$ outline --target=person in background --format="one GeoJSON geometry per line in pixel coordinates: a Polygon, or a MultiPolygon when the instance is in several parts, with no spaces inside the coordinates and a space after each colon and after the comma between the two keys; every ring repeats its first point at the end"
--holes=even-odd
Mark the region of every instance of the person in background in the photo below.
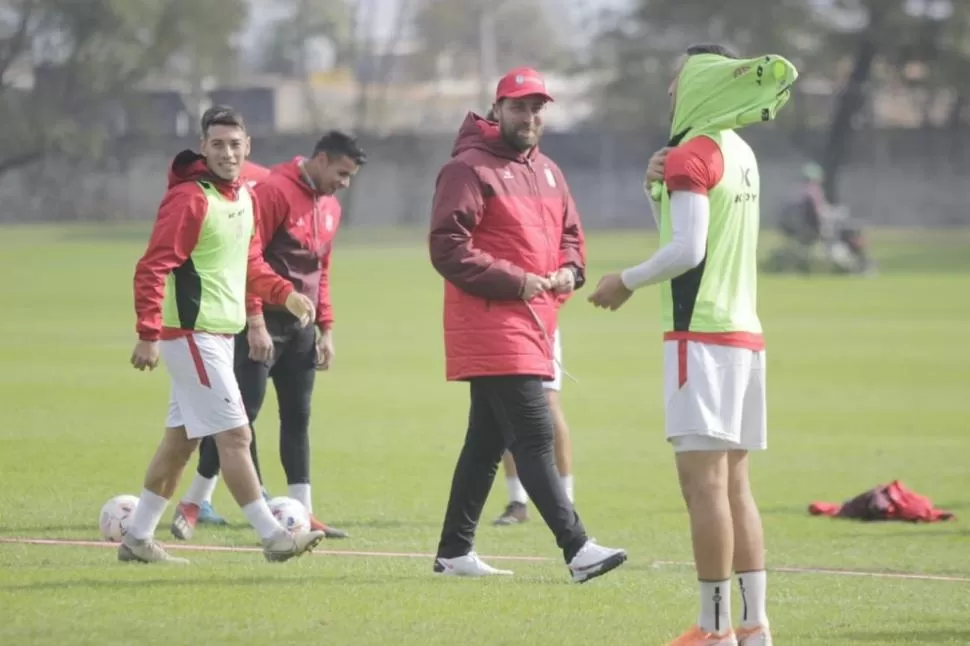
{"type": "Polygon", "coordinates": [[[620,567],[627,557],[625,550],[603,547],[590,539],[563,487],[553,457],[553,425],[543,383],[554,378],[552,345],[562,301],[585,281],[585,252],[578,213],[561,170],[537,148],[543,130],[543,110],[551,98],[540,75],[530,68],[510,70],[499,82],[493,108],[494,122],[470,113],[460,128],[450,159],[439,172],[432,207],[428,249],[432,265],[444,280],[444,333],[447,380],[469,382],[471,402],[465,441],[456,465],[433,569],[439,575],[476,577],[513,574],[484,563],[473,549],[476,529],[503,454],[510,449],[525,488],[554,535],[574,583],[587,581],[620,567]]]}
{"type": "MultiPolygon", "coordinates": [[[[570,502],[574,502],[574,481],[572,473],[572,449],[570,431],[562,406],[560,395],[562,384],[562,361],[561,330],[557,327],[554,337],[554,346],[553,350],[555,375],[552,381],[544,382],[543,385],[554,424],[554,441],[556,464],[562,483],[570,502]]],[[[494,522],[494,526],[505,526],[523,523],[529,520],[528,511],[528,495],[518,475],[513,455],[507,450],[503,455],[502,462],[508,494],[508,502],[504,511],[494,522]]],[[[493,122],[497,122],[493,107],[486,113],[485,120],[493,122]]]]}
{"type": "Polygon", "coordinates": [[[186,149],[174,157],[170,171],[168,190],[160,206],[147,247],[137,264],[134,277],[137,341],[130,362],[137,370],[154,370],[162,358],[171,379],[171,394],[164,435],[147,470],[142,491],[128,530],[118,548],[118,560],[126,562],[185,564],[187,560],[170,556],[154,538],[154,533],[186,465],[202,437],[213,436],[223,464],[227,486],[261,539],[266,560],[282,562],[311,550],[325,535],[319,530],[294,535],[280,525],[262,496],[249,450],[251,433],[233,367],[234,336],[245,326],[247,291],[286,308],[303,327],[312,322],[314,303],[270,269],[262,258],[258,227],[258,204],[239,177],[251,144],[242,117],[229,107],[210,120],[202,135],[201,154],[186,149]]]}
{"type": "MultiPolygon", "coordinates": [[[[290,314],[271,304],[265,305],[251,295],[247,304],[248,316],[247,329],[236,338],[235,370],[250,423],[254,424],[262,405],[270,377],[276,389],[280,422],[280,456],[288,484],[288,495],[302,503],[310,515],[311,528],[322,531],[327,538],[345,538],[348,534],[319,520],[313,512],[310,479],[309,421],[316,370],[328,370],[334,358],[333,311],[330,299],[329,277],[332,243],[340,224],[341,207],[334,194],[347,187],[366,160],[366,156],[351,136],[332,130],[317,142],[310,158],[297,157],[275,168],[252,189],[263,207],[259,224],[266,262],[316,303],[316,328],[299,326],[290,314]]],[[[208,455],[207,473],[201,469],[174,513],[172,535],[189,541],[216,484],[209,473],[218,473],[218,455],[208,455]]]]}
{"type": "Polygon", "coordinates": [[[692,45],[677,61],[668,92],[671,98],[671,125],[669,145],[652,158],[646,180],[652,208],[658,215],[661,247],[643,263],[603,277],[588,300],[596,306],[613,311],[623,306],[636,290],[660,284],[664,338],[664,390],[666,437],[672,446],[681,489],[687,507],[699,592],[698,622],[670,646],[767,646],[772,642],[766,608],[766,576],[763,526],[749,477],[749,453],[767,450],[767,431],[765,342],[757,309],[758,244],[760,225],[760,178],[757,156],[735,130],[748,124],[771,120],[789,99],[798,71],[780,55],[744,60],[724,45],[692,45]],[[732,628],[731,572],[737,576],[743,609],[737,632],[732,628]]]}
{"type": "MultiPolygon", "coordinates": [[[[213,509],[211,500],[218,483],[219,465],[218,450],[212,437],[205,437],[200,441],[197,471],[188,491],[180,502],[198,506],[197,522],[218,525],[228,525],[227,521],[213,509]]],[[[242,165],[240,180],[251,189],[271,173],[268,168],[246,159],[242,165]]],[[[251,457],[261,486],[263,497],[268,501],[270,497],[264,486],[259,461],[256,435],[252,432],[250,448],[251,457]]],[[[200,127],[203,132],[207,130],[213,119],[227,110],[228,106],[216,105],[205,111],[200,120],[200,127]]],[[[172,533],[178,538],[188,538],[176,527],[172,533]]]]}

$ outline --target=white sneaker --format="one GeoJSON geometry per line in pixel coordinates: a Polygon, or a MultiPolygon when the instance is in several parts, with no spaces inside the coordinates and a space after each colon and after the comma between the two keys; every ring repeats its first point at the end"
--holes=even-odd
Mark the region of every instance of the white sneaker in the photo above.
{"type": "Polygon", "coordinates": [[[625,550],[599,546],[594,539],[589,539],[569,563],[568,568],[572,576],[573,582],[582,583],[607,573],[621,565],[627,560],[627,554],[625,550]]]}
{"type": "Polygon", "coordinates": [[[171,556],[152,538],[137,540],[130,534],[126,534],[118,548],[118,560],[124,562],[149,563],[163,563],[179,565],[184,565],[190,563],[187,559],[171,556]]]}
{"type": "Polygon", "coordinates": [[[769,628],[765,626],[758,626],[750,628],[740,628],[736,629],[736,633],[739,646],[772,646],[772,636],[769,628]]]}
{"type": "Polygon", "coordinates": [[[452,558],[435,558],[434,573],[449,576],[457,576],[478,577],[499,575],[510,576],[514,573],[508,570],[502,570],[494,568],[483,562],[474,551],[463,556],[452,558]]]}
{"type": "Polygon", "coordinates": [[[284,530],[271,538],[262,541],[264,556],[268,562],[283,562],[312,551],[314,547],[322,541],[325,535],[323,531],[312,531],[293,534],[284,530]]]}

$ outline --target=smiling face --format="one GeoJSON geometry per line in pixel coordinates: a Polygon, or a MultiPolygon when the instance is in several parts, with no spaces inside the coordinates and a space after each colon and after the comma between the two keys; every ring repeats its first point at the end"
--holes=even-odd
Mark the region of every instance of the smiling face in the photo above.
{"type": "Polygon", "coordinates": [[[236,181],[241,174],[243,164],[250,151],[250,138],[240,125],[212,124],[205,130],[200,149],[210,170],[219,177],[228,181],[236,181]]]}
{"type": "Polygon", "coordinates": [[[499,101],[493,108],[494,115],[499,124],[501,135],[510,146],[521,152],[531,149],[537,145],[542,134],[544,126],[543,110],[548,101],[545,97],[538,95],[532,95],[519,98],[509,98],[499,101]]]}
{"type": "Polygon", "coordinates": [[[352,179],[358,173],[359,165],[355,160],[345,155],[332,155],[322,152],[315,156],[307,166],[307,171],[311,178],[317,191],[323,195],[332,195],[339,191],[349,187],[352,179]]]}

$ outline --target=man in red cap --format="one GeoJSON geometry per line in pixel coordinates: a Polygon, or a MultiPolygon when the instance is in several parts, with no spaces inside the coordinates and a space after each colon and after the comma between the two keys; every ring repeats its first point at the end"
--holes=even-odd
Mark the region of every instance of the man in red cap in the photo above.
{"type": "Polygon", "coordinates": [[[471,403],[465,441],[455,469],[447,509],[433,570],[443,575],[476,576],[512,574],[483,563],[473,550],[474,534],[504,451],[511,450],[525,489],[556,538],[574,582],[584,582],[619,567],[627,558],[625,550],[602,547],[591,541],[562,484],[554,461],[552,417],[542,384],[555,378],[553,343],[559,308],[585,280],[585,249],[579,215],[560,168],[538,150],[546,104],[553,100],[536,70],[517,67],[500,80],[489,120],[470,112],[460,129],[450,159],[439,172],[433,201],[429,245],[432,264],[444,279],[444,330],[447,380],[469,382],[471,403]]]}

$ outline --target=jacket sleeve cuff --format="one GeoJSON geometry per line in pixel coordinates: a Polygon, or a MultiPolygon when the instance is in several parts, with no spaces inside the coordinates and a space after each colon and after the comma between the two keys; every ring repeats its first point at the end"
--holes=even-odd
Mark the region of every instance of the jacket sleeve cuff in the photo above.
{"type": "Polygon", "coordinates": [[[574,289],[579,289],[586,283],[586,277],[584,269],[580,266],[573,262],[567,262],[561,267],[570,269],[574,275],[574,289]]]}
{"type": "Polygon", "coordinates": [[[281,288],[275,303],[273,305],[285,305],[286,301],[289,296],[295,289],[294,285],[288,281],[284,281],[286,282],[285,286],[281,288]]]}

